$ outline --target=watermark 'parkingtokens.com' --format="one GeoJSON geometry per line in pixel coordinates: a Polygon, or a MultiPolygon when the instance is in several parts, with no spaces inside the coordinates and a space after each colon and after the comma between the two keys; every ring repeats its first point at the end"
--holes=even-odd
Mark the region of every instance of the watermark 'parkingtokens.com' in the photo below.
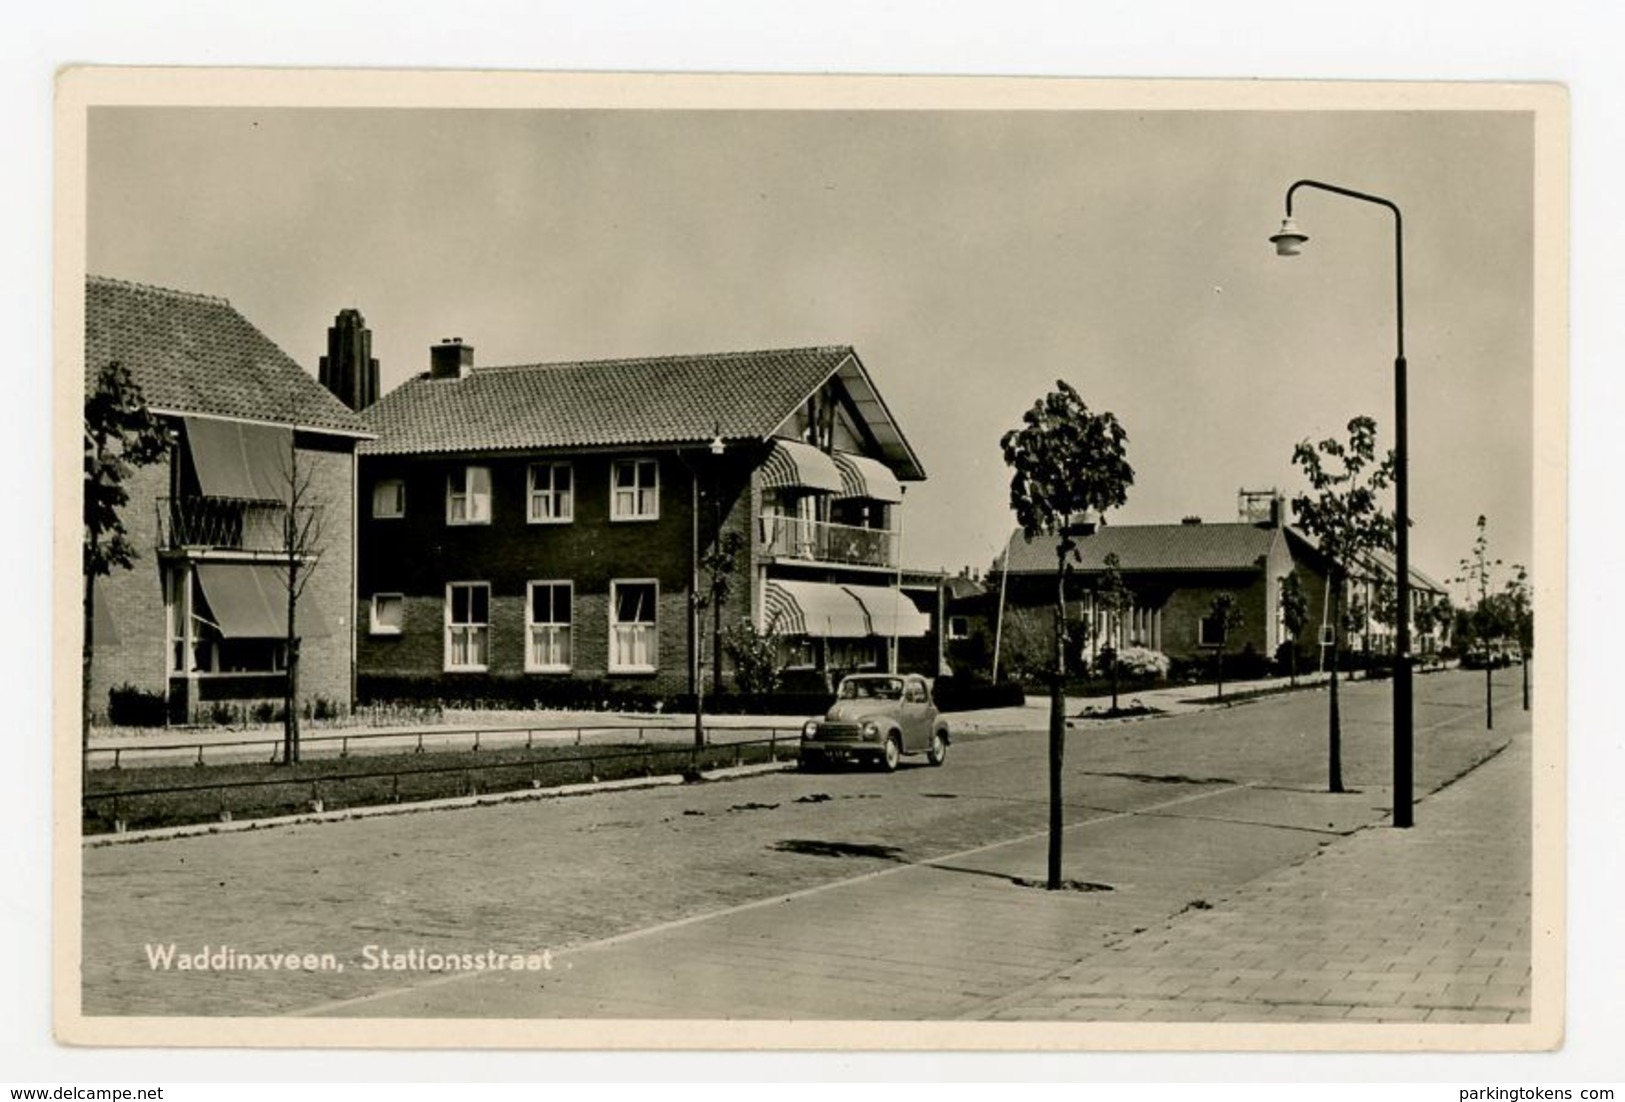
{"type": "Polygon", "coordinates": [[[488,948],[471,952],[449,952],[416,947],[399,949],[373,944],[362,946],[357,956],[343,957],[331,952],[249,951],[227,945],[202,947],[185,952],[175,944],[147,944],[143,948],[151,971],[201,972],[244,972],[267,971],[306,972],[344,972],[351,962],[364,972],[473,972],[496,971],[525,972],[551,971],[555,965],[551,951],[518,953],[488,948]]]}

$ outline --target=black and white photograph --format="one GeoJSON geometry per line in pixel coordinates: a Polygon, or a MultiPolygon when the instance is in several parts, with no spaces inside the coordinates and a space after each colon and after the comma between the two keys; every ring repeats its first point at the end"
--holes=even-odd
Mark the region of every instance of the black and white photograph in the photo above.
{"type": "Polygon", "coordinates": [[[71,481],[71,416],[83,406],[82,514],[57,517],[57,1037],[74,1043],[625,1048],[1551,1050],[1564,1034],[1567,97],[1556,85],[1301,84],[102,70],[60,76],[58,194],[74,231],[57,253],[58,462],[71,481]]]}

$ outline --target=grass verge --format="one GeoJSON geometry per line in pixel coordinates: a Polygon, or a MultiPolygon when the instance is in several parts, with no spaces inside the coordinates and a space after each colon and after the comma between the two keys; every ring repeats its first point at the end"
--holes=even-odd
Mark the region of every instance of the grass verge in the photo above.
{"type": "Polygon", "coordinates": [[[94,770],[90,775],[83,816],[83,832],[87,835],[221,821],[266,818],[307,812],[415,802],[525,789],[547,789],[573,784],[685,773],[696,764],[701,771],[794,758],[797,742],[787,739],[776,744],[731,744],[706,747],[695,762],[692,749],[680,746],[535,746],[472,751],[445,751],[314,759],[288,767],[260,762],[94,770]]]}

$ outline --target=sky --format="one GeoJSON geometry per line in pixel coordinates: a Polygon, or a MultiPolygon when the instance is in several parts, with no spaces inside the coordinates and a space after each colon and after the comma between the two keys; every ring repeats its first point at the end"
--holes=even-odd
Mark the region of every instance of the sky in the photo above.
{"type": "Polygon", "coordinates": [[[1414,564],[1443,582],[1456,573],[1484,514],[1494,557],[1528,563],[1532,536],[1533,124],[1518,112],[425,110],[113,107],[90,113],[86,269],[95,274],[223,296],[313,375],[337,311],[357,307],[369,322],[385,392],[426,368],[431,344],[459,335],[487,365],[833,344],[856,349],[930,477],[908,491],[902,549],[911,567],[986,569],[1014,525],[998,438],[1060,378],[1125,425],[1135,482],[1113,524],[1235,520],[1237,490],[1304,488],[1290,457],[1297,441],[1341,434],[1351,416],[1369,414],[1392,446],[1394,323],[1393,220],[1377,206],[1300,190],[1296,221],[1312,239],[1300,258],[1279,259],[1266,238],[1280,226],[1286,185],[1305,176],[1385,196],[1404,210],[1414,564]]]}

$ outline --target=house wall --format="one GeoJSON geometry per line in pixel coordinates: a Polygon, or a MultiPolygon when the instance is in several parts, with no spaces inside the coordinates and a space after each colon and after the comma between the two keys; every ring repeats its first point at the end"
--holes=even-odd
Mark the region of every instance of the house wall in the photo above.
{"type": "MultiPolygon", "coordinates": [[[[359,626],[358,668],[365,675],[443,677],[461,692],[477,693],[482,680],[600,678],[661,694],[687,691],[689,663],[688,616],[692,563],[693,478],[685,461],[672,452],[612,453],[460,458],[364,456],[361,462],[361,562],[356,615],[359,626]],[[653,673],[609,672],[609,624],[611,581],[653,580],[658,585],[658,669],[653,673]],[[525,669],[525,600],[528,581],[571,582],[573,668],[567,673],[528,673],[525,669]],[[490,584],[490,647],[486,671],[469,672],[445,670],[446,585],[455,581],[484,582],[490,584]],[[656,458],[660,470],[658,520],[610,520],[611,468],[615,458],[656,458]],[[572,463],[573,519],[566,524],[528,523],[528,467],[536,461],[572,463]],[[491,469],[492,506],[489,524],[449,525],[445,522],[448,479],[471,464],[491,469]],[[371,632],[371,598],[378,593],[403,593],[405,615],[400,636],[371,632]],[[405,516],[394,520],[372,517],[372,489],[381,480],[396,478],[405,481],[405,516]]],[[[750,538],[747,458],[717,461],[698,451],[692,458],[697,467],[715,462],[712,479],[722,501],[722,528],[750,538]]],[[[724,609],[724,625],[749,614],[752,599],[748,541],[724,609]]],[[[708,500],[699,519],[703,543],[717,523],[708,500]]],[[[705,615],[708,659],[711,618],[705,615]]]]}
{"type": "Polygon", "coordinates": [[[310,472],[308,503],[321,508],[321,531],[317,546],[318,560],[299,599],[299,609],[318,609],[330,632],[324,637],[307,637],[301,642],[300,695],[302,703],[323,699],[347,713],[353,704],[353,676],[356,644],[354,627],[355,513],[353,440],[334,437],[307,437],[301,433],[298,440],[301,477],[310,472]]]}
{"type": "Polygon", "coordinates": [[[127,685],[141,691],[163,695],[167,690],[167,629],[163,574],[155,549],[158,536],[156,500],[169,494],[171,464],[177,454],[172,452],[165,461],[134,469],[125,485],[130,499],[119,513],[129,539],[137,554],[132,569],[118,569],[94,582],[98,598],[113,626],[113,638],[95,638],[88,693],[94,719],[106,720],[110,690],[127,685]]]}
{"type": "MultiPolygon", "coordinates": [[[[113,622],[115,638],[95,641],[90,683],[93,717],[105,721],[111,689],[126,686],[166,697],[183,691],[170,682],[168,620],[165,589],[166,558],[159,554],[158,499],[170,496],[173,466],[183,460],[178,448],[165,461],[134,470],[128,483],[129,501],[120,514],[137,555],[134,567],[97,580],[98,597],[113,622]]],[[[301,471],[310,475],[308,502],[322,507],[322,527],[318,558],[300,599],[300,608],[319,608],[330,630],[326,637],[311,637],[302,642],[301,706],[321,698],[345,712],[352,704],[354,523],[352,439],[302,433],[298,439],[301,471]]],[[[188,702],[186,718],[197,718],[200,703],[282,700],[283,680],[275,677],[199,678],[197,700],[188,702]]]]}

